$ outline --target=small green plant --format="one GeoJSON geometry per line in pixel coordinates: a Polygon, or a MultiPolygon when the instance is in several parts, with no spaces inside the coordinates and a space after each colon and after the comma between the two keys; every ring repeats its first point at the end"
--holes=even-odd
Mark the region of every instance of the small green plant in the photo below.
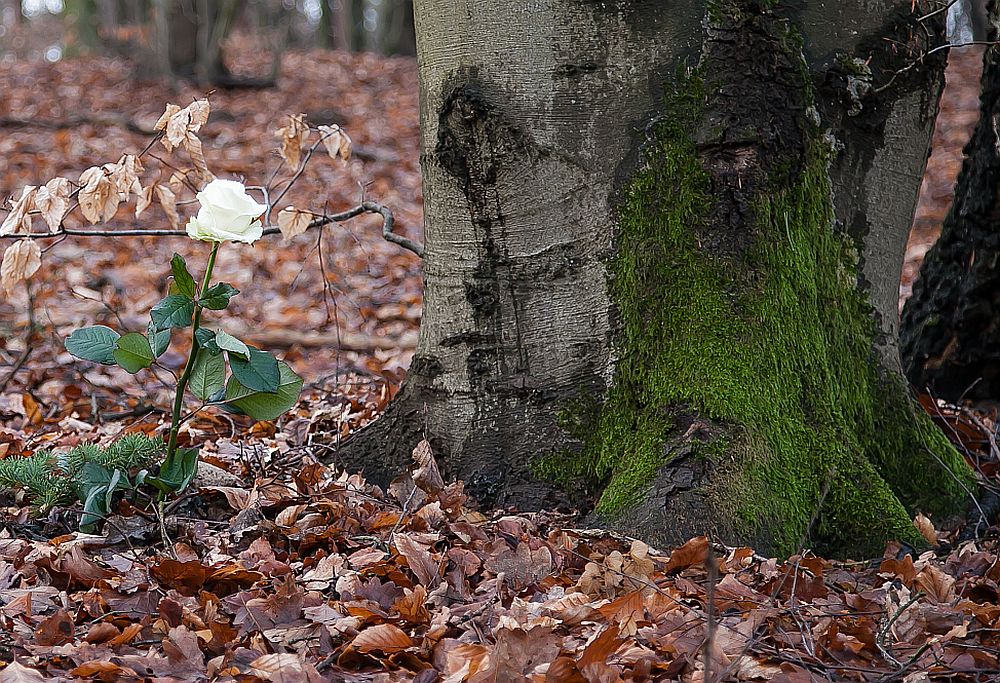
{"type": "Polygon", "coordinates": [[[91,225],[110,221],[134,195],[136,218],[158,201],[171,229],[131,230],[121,233],[163,236],[185,235],[211,244],[204,271],[197,280],[182,257],[175,253],[169,263],[172,280],[166,297],[152,308],[148,325],[140,331],[117,331],[101,324],[76,330],[65,341],[66,350],[80,359],[120,367],[132,374],[159,364],[176,330],[190,328],[190,353],[176,383],[169,430],[163,439],[126,436],[105,447],[82,445],[62,454],[44,450],[27,457],[0,458],[0,487],[20,488],[43,510],[78,499],[84,504],[84,526],[90,526],[107,514],[122,497],[156,499],[161,508],[166,497],[183,491],[197,474],[198,449],[178,447],[178,432],[183,421],[210,405],[260,420],[274,420],[296,403],[304,382],[285,363],[227,333],[217,322],[203,326],[205,313],[222,313],[239,291],[227,282],[212,282],[213,270],[222,242],[254,243],[266,233],[280,232],[285,239],[365,213],[381,214],[385,238],[421,255],[423,248],[391,232],[392,216],[388,209],[370,200],[339,214],[326,215],[279,204],[321,145],[332,159],[349,160],[352,139],[338,126],[309,127],[303,114],[291,115],[277,133],[282,142],[279,152],[291,171],[279,192],[269,184],[261,189],[267,205],[256,202],[239,182],[215,178],[209,169],[198,131],[209,121],[210,103],[200,98],[183,107],[169,103],[154,127],[158,141],[169,154],[185,151],[191,165],[186,168],[163,162],[175,172],[165,184],[161,177],[140,180],[144,171],[141,160],[153,143],[137,154],[123,154],[118,161],[83,170],[77,183],[59,176],[41,185],[25,186],[0,224],[0,239],[14,238],[18,240],[0,252],[0,289],[9,292],[40,270],[43,253],[39,240],[85,235],[120,237],[121,230],[66,228],[66,221],[75,210],[91,225]],[[200,209],[182,231],[177,192],[195,191],[200,209]],[[277,211],[277,226],[265,228],[261,221],[277,211]],[[34,231],[32,223],[41,217],[48,227],[46,232],[34,231]],[[320,135],[303,153],[303,145],[313,132],[320,135]],[[184,402],[190,395],[201,403],[195,407],[184,402]]]}
{"type": "Polygon", "coordinates": [[[231,241],[251,244],[262,236],[261,217],[268,208],[254,201],[240,182],[215,178],[197,196],[201,210],[186,224],[189,237],[212,244],[200,286],[180,255],[175,253],[169,263],[173,278],[167,296],[152,308],[146,331],[121,333],[100,324],[74,331],[65,341],[66,350],[80,359],[120,367],[132,374],[153,366],[170,345],[173,330],[190,328],[191,348],[184,368],[177,381],[167,440],[141,442],[127,436],[103,450],[93,446],[81,446],[60,457],[42,451],[29,458],[10,461],[0,473],[0,484],[19,485],[27,489],[39,504],[50,506],[76,495],[84,503],[85,523],[90,523],[110,510],[115,494],[144,485],[153,486],[160,500],[185,489],[197,472],[198,448],[178,448],[178,435],[187,391],[200,401],[199,410],[212,405],[260,420],[273,420],[296,404],[303,382],[288,366],[267,352],[248,345],[218,327],[203,327],[203,312],[225,310],[239,290],[225,282],[212,283],[212,274],[222,242],[231,241]],[[163,456],[157,475],[145,469],[158,454],[163,456]],[[129,471],[143,467],[131,480],[129,471]]]}
{"type": "Polygon", "coordinates": [[[90,529],[113,509],[119,495],[132,497],[149,474],[148,469],[163,452],[163,440],[139,434],[128,434],[106,448],[101,448],[93,444],[79,445],[65,453],[54,453],[49,450],[41,450],[28,457],[15,457],[0,459],[0,486],[24,489],[42,511],[79,500],[85,505],[80,528],[90,529]]]}

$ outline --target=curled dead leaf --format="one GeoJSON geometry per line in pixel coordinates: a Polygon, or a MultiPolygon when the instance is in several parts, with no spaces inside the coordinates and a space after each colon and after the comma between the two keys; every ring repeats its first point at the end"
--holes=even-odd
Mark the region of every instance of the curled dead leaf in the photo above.
{"type": "Polygon", "coordinates": [[[157,197],[171,225],[174,229],[178,228],[180,224],[180,217],[177,209],[176,196],[174,192],[168,187],[158,184],[153,187],[157,197]]]}
{"type": "Polygon", "coordinates": [[[67,178],[57,177],[50,180],[43,186],[39,188],[35,197],[35,206],[42,216],[51,231],[58,231],[69,204],[68,198],[71,192],[71,187],[67,178]]]}
{"type": "Polygon", "coordinates": [[[290,206],[281,210],[278,215],[278,226],[285,240],[287,241],[305,232],[308,228],[314,216],[311,212],[300,210],[290,206]]]}
{"type": "Polygon", "coordinates": [[[17,283],[30,277],[38,270],[41,264],[41,251],[34,239],[23,239],[7,247],[0,263],[0,285],[10,294],[17,283]]]}
{"type": "Polygon", "coordinates": [[[414,449],[412,455],[416,467],[411,476],[417,487],[431,495],[435,495],[444,489],[445,485],[432,452],[430,445],[427,440],[421,440],[414,449]]]}
{"type": "Polygon", "coordinates": [[[27,186],[22,189],[21,197],[13,205],[10,212],[0,226],[0,235],[16,234],[22,232],[31,232],[31,220],[30,213],[35,207],[35,200],[37,188],[33,186],[27,186]]]}
{"type": "Polygon", "coordinates": [[[353,144],[351,139],[345,131],[339,126],[325,126],[319,126],[319,131],[322,136],[322,142],[329,155],[333,160],[339,157],[346,162],[351,156],[353,144]]]}
{"type": "Polygon", "coordinates": [[[936,545],[938,541],[937,538],[937,533],[931,520],[921,513],[918,513],[914,519],[914,524],[925,540],[932,545],[936,545]]]}
{"type": "Polygon", "coordinates": [[[276,131],[276,135],[281,138],[282,143],[279,152],[291,167],[297,168],[301,159],[301,149],[309,134],[309,129],[306,123],[304,114],[296,114],[287,116],[288,123],[276,131]]]}
{"type": "Polygon", "coordinates": [[[207,122],[210,111],[210,105],[207,99],[200,99],[183,108],[173,104],[168,104],[164,112],[154,126],[154,130],[161,130],[165,133],[160,143],[169,151],[185,143],[189,134],[194,134],[207,122]]]}

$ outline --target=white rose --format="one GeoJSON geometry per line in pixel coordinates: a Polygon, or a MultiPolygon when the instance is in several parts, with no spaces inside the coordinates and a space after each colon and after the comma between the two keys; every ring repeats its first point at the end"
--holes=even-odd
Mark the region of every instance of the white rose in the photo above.
{"type": "Polygon", "coordinates": [[[264,205],[259,204],[248,195],[243,184],[232,180],[214,179],[196,196],[201,205],[198,215],[188,221],[186,228],[187,234],[193,239],[212,242],[237,241],[249,244],[260,238],[263,230],[260,218],[268,208],[264,205]]]}

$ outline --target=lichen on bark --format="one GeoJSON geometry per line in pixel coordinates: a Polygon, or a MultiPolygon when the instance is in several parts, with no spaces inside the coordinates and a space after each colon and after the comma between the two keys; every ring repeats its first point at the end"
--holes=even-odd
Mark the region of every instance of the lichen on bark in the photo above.
{"type": "Polygon", "coordinates": [[[643,168],[633,178],[619,210],[618,250],[609,263],[609,285],[618,315],[614,382],[593,417],[579,425],[583,454],[540,462],[539,471],[604,489],[594,511],[606,524],[643,532],[655,542],[672,543],[698,532],[711,532],[733,542],[753,542],[762,550],[790,553],[804,542],[839,553],[876,554],[889,538],[921,543],[909,515],[918,510],[938,516],[960,511],[973,480],[966,465],[924,415],[915,410],[901,380],[879,367],[871,307],[858,287],[858,249],[849,236],[834,230],[828,166],[833,151],[815,120],[810,83],[797,40],[787,23],[758,3],[739,2],[743,12],[716,12],[698,71],[680,76],[649,136],[643,168]]]}

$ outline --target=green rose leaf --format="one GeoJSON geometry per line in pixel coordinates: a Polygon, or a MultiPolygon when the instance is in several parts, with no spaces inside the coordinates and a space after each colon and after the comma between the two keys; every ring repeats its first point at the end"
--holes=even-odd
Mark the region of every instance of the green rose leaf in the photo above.
{"type": "Polygon", "coordinates": [[[225,384],[225,361],[222,355],[217,354],[213,355],[207,348],[201,348],[198,352],[189,382],[192,393],[199,399],[207,400],[225,384]]]}
{"type": "Polygon", "coordinates": [[[216,341],[216,332],[206,328],[199,328],[195,333],[196,340],[199,347],[208,351],[213,355],[219,355],[221,351],[216,341]]]}
{"type": "Polygon", "coordinates": [[[171,332],[169,329],[157,332],[152,321],[147,325],[147,335],[155,357],[159,357],[168,349],[171,338],[171,332]]]}
{"type": "Polygon", "coordinates": [[[172,456],[165,459],[161,465],[159,476],[155,477],[144,477],[144,482],[154,486],[164,493],[176,493],[184,490],[190,484],[197,472],[199,448],[178,448],[172,456]]]}
{"type": "Polygon", "coordinates": [[[227,307],[231,298],[240,292],[239,290],[228,284],[223,282],[211,286],[203,295],[198,303],[205,308],[213,310],[221,310],[227,307]]]}
{"type": "Polygon", "coordinates": [[[273,392],[262,392],[254,391],[242,385],[235,376],[231,377],[226,387],[225,401],[257,420],[273,420],[295,405],[303,385],[303,380],[293,372],[289,366],[282,362],[278,362],[280,376],[277,391],[273,392]]]}
{"type": "Polygon", "coordinates": [[[245,358],[249,358],[250,350],[248,346],[243,342],[222,330],[215,332],[215,342],[220,349],[233,353],[242,354],[245,358]]]}
{"type": "Polygon", "coordinates": [[[154,306],[151,312],[151,318],[154,326],[157,331],[167,330],[173,327],[186,327],[190,325],[194,311],[194,300],[190,297],[176,294],[168,296],[154,306]]]}
{"type": "Polygon", "coordinates": [[[113,352],[113,356],[118,365],[131,374],[136,374],[139,370],[150,367],[155,357],[148,339],[143,334],[133,332],[120,337],[116,343],[116,347],[113,352]]]}
{"type": "Polygon", "coordinates": [[[171,268],[174,279],[175,288],[178,293],[193,299],[196,292],[196,284],[194,278],[188,271],[185,260],[178,254],[174,252],[171,262],[171,268]]]}
{"type": "Polygon", "coordinates": [[[78,358],[104,364],[111,365],[115,364],[114,352],[116,343],[121,335],[115,331],[105,326],[97,325],[76,330],[65,340],[65,348],[69,353],[78,358]]]}
{"type": "Polygon", "coordinates": [[[115,491],[131,488],[128,478],[123,476],[120,470],[111,470],[93,462],[87,462],[80,471],[78,475],[79,479],[77,486],[78,496],[84,503],[84,513],[81,520],[81,527],[91,528],[108,515],[113,508],[115,491]]]}
{"type": "Polygon", "coordinates": [[[276,392],[279,386],[280,374],[277,360],[269,353],[255,349],[249,348],[249,359],[233,354],[228,357],[233,374],[242,385],[250,390],[264,392],[276,392]]]}

